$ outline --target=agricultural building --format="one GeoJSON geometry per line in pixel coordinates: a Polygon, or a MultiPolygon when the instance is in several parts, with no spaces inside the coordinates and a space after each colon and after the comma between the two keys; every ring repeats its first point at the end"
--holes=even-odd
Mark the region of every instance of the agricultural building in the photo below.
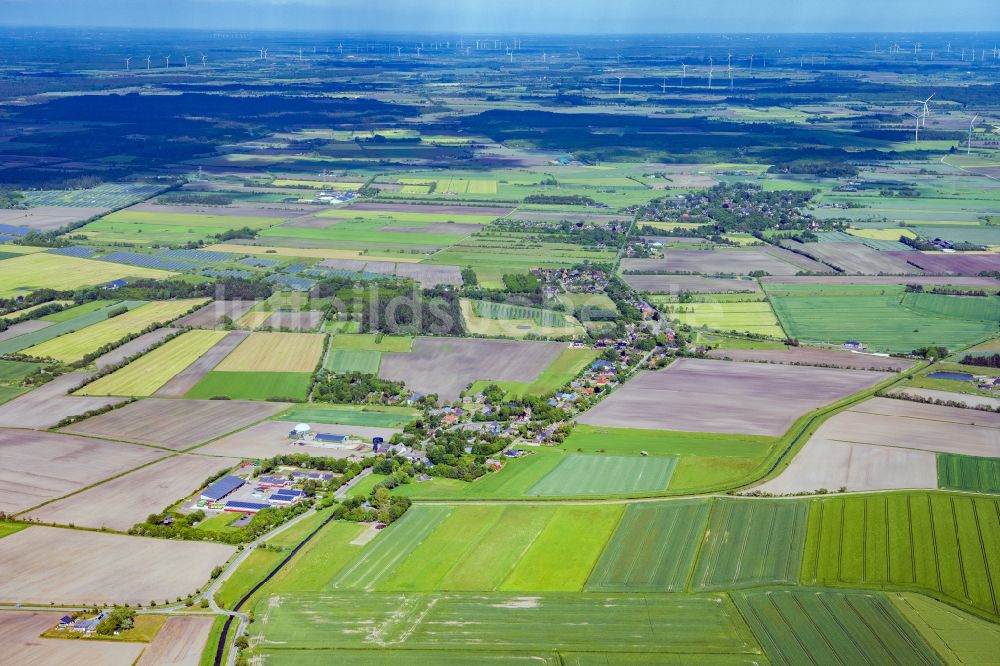
{"type": "Polygon", "coordinates": [[[268,500],[271,504],[284,505],[289,505],[294,503],[303,497],[302,491],[287,489],[281,489],[274,493],[268,500]]]}
{"type": "Polygon", "coordinates": [[[254,514],[263,509],[269,508],[269,504],[265,503],[245,501],[238,501],[234,500],[226,503],[224,509],[227,512],[234,512],[250,514],[254,514]]]}
{"type": "Polygon", "coordinates": [[[347,443],[349,438],[345,435],[320,433],[315,436],[315,440],[319,442],[327,443],[340,444],[347,443]]]}
{"type": "Polygon", "coordinates": [[[259,488],[283,488],[289,486],[289,480],[281,476],[275,475],[265,476],[258,479],[256,483],[259,488]]]}
{"type": "Polygon", "coordinates": [[[200,499],[212,502],[217,502],[224,498],[245,484],[245,480],[239,477],[231,476],[225,476],[207,487],[202,493],[200,499]]]}

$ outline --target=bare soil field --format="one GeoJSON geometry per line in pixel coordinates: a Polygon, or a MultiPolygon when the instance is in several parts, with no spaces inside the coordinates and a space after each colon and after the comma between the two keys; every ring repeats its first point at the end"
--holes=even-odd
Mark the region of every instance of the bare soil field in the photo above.
{"type": "Polygon", "coordinates": [[[312,331],[316,329],[322,321],[323,313],[318,311],[283,312],[283,311],[273,313],[264,323],[263,326],[275,329],[285,329],[297,331],[312,331]]]}
{"type": "Polygon", "coordinates": [[[44,321],[39,319],[34,319],[15,324],[0,333],[0,341],[11,339],[21,335],[33,332],[50,326],[53,322],[44,321]]]}
{"type": "Polygon", "coordinates": [[[159,204],[147,202],[128,207],[128,212],[144,212],[173,215],[177,214],[192,215],[231,216],[268,218],[280,218],[314,210],[312,207],[300,206],[292,208],[267,208],[255,205],[233,204],[226,206],[187,205],[159,204]]]}
{"type": "Polygon", "coordinates": [[[464,223],[432,223],[421,226],[386,226],[379,229],[380,231],[398,233],[420,233],[450,235],[470,235],[480,231],[485,225],[464,223]]]}
{"type": "Polygon", "coordinates": [[[975,276],[982,271],[997,270],[1000,265],[1000,255],[994,254],[948,253],[937,253],[913,251],[890,252],[897,260],[909,262],[918,266],[928,273],[956,275],[975,276]]]}
{"type": "Polygon", "coordinates": [[[498,207],[451,205],[421,204],[407,204],[360,202],[351,205],[344,210],[381,211],[403,215],[407,213],[426,213],[446,215],[491,215],[497,217],[502,217],[513,211],[512,207],[498,207]]]}
{"type": "MultiPolygon", "coordinates": [[[[373,265],[380,262],[369,262],[365,260],[351,259],[325,259],[317,265],[321,268],[328,268],[336,270],[357,271],[363,270],[367,264],[372,263],[373,265]]],[[[391,266],[392,262],[384,262],[391,266]]],[[[378,271],[372,270],[372,272],[380,272],[378,271]]]]}
{"type": "Polygon", "coordinates": [[[714,349],[708,352],[708,357],[738,361],[801,365],[810,365],[867,370],[878,370],[888,372],[901,372],[913,366],[915,362],[904,359],[834,350],[800,346],[777,350],[753,349],[714,349]]]}
{"type": "MultiPolygon", "coordinates": [[[[351,448],[327,448],[294,443],[288,436],[297,423],[288,421],[265,421],[215,441],[196,450],[199,454],[229,456],[235,456],[244,458],[271,457],[281,454],[302,453],[317,457],[342,457],[357,453],[351,448]]],[[[402,429],[344,425],[314,424],[313,431],[319,433],[350,435],[355,437],[369,440],[373,437],[383,437],[387,442],[393,434],[400,433],[402,429]]],[[[371,446],[364,444],[364,450],[370,450],[371,446]]]]}
{"type": "Polygon", "coordinates": [[[777,494],[815,491],[821,489],[836,491],[842,488],[853,491],[862,491],[896,489],[937,488],[936,455],[932,452],[830,440],[823,433],[824,424],[814,435],[779,476],[759,486],[755,489],[777,494]]]}
{"type": "Polygon", "coordinates": [[[0,429],[0,499],[0,511],[12,513],[21,511],[162,458],[166,453],[151,448],[47,432],[36,432],[12,429],[0,429]]]}
{"type": "Polygon", "coordinates": [[[202,488],[205,480],[216,473],[239,464],[240,459],[191,455],[181,455],[165,459],[58,501],[53,502],[28,513],[28,517],[47,523],[109,529],[124,532],[147,517],[202,488]]]}
{"type": "Polygon", "coordinates": [[[0,406],[0,427],[30,428],[42,430],[54,427],[64,418],[84,413],[88,411],[124,402],[127,398],[113,397],[91,397],[71,396],[66,393],[76,388],[93,373],[79,371],[63,375],[43,385],[0,406]]]}
{"type": "Polygon", "coordinates": [[[198,666],[213,624],[214,617],[171,616],[144,652],[138,662],[138,666],[198,666]]]}
{"type": "Polygon", "coordinates": [[[176,450],[183,450],[206,442],[273,415],[287,408],[289,404],[235,400],[189,400],[148,398],[74,424],[65,428],[66,432],[154,445],[176,450]]]}
{"type": "Polygon", "coordinates": [[[42,231],[57,229],[71,223],[88,219],[106,213],[109,209],[97,207],[74,207],[40,206],[24,210],[12,209],[0,210],[0,224],[5,224],[28,227],[42,231]]]}
{"type": "Polygon", "coordinates": [[[4,575],[0,580],[0,603],[14,602],[36,604],[97,605],[120,603],[147,604],[153,599],[161,604],[192,593],[208,581],[212,568],[226,561],[235,551],[235,547],[220,544],[147,538],[33,525],[0,540],[0,561],[4,562],[4,575]]]}
{"type": "Polygon", "coordinates": [[[235,321],[256,305],[256,301],[237,300],[233,301],[217,300],[211,302],[204,307],[175,321],[176,326],[188,326],[198,328],[213,328],[221,324],[224,317],[228,317],[235,321]]]}
{"type": "Polygon", "coordinates": [[[877,275],[882,273],[889,274],[923,274],[922,270],[887,252],[878,251],[860,243],[833,242],[827,243],[809,243],[803,244],[792,241],[782,241],[786,247],[794,247],[798,250],[806,253],[818,260],[837,267],[846,273],[877,275]]]}
{"type": "Polygon", "coordinates": [[[818,272],[833,272],[831,268],[802,256],[776,247],[730,250],[665,250],[663,259],[625,259],[622,263],[622,271],[669,271],[683,273],[722,274],[732,274],[745,275],[755,271],[764,271],[772,275],[793,275],[802,270],[818,272]]]}
{"type": "MultiPolygon", "coordinates": [[[[934,422],[942,422],[996,429],[1000,429],[1000,414],[954,407],[928,405],[909,401],[875,397],[853,407],[848,411],[857,413],[924,420],[934,422]]],[[[1000,448],[992,454],[1000,457],[1000,448]]],[[[995,445],[1000,447],[1000,440],[995,445]]]]}
{"type": "Polygon", "coordinates": [[[1000,399],[983,396],[928,389],[918,388],[901,388],[890,391],[890,395],[914,396],[919,398],[949,402],[964,403],[967,408],[986,407],[992,409],[1000,408],[1000,399]]]}
{"type": "Polygon", "coordinates": [[[3,662],[11,665],[62,666],[66,664],[99,664],[103,666],[132,666],[146,647],[141,643],[106,641],[89,641],[38,637],[44,632],[57,625],[60,619],[66,613],[48,612],[0,611],[0,642],[3,646],[3,662]]]}
{"type": "Polygon", "coordinates": [[[514,381],[533,381],[566,347],[566,343],[440,338],[416,338],[411,353],[383,353],[379,374],[382,378],[405,381],[407,387],[426,394],[435,393],[443,400],[454,400],[471,383],[477,380],[514,381]]]}
{"type": "Polygon", "coordinates": [[[179,330],[178,328],[164,327],[145,334],[97,358],[94,362],[99,370],[116,364],[133,355],[144,352],[179,330]]]}
{"type": "Polygon", "coordinates": [[[749,279],[745,280],[684,275],[622,275],[623,279],[636,290],[656,294],[676,294],[686,290],[696,293],[718,293],[745,292],[760,293],[761,289],[756,279],[749,279]]]}
{"type": "Polygon", "coordinates": [[[456,266],[421,264],[397,264],[394,275],[415,279],[422,287],[432,287],[438,284],[445,284],[455,286],[462,285],[461,269],[456,266]]]}
{"type": "Polygon", "coordinates": [[[760,278],[766,284],[811,284],[902,285],[909,284],[963,286],[978,287],[1000,287],[1000,282],[992,278],[982,277],[939,277],[922,275],[904,276],[833,276],[811,275],[809,276],[771,276],[760,278]]]}
{"type": "Polygon", "coordinates": [[[254,332],[249,336],[231,353],[219,363],[216,369],[221,371],[296,372],[311,373],[319,360],[323,349],[323,335],[307,333],[254,332]]]}
{"type": "Polygon", "coordinates": [[[197,360],[172,378],[155,393],[155,397],[179,398],[185,395],[207,374],[217,365],[250,334],[249,331],[236,330],[230,332],[197,360]]]}
{"type": "Polygon", "coordinates": [[[582,423],[599,426],[781,436],[802,414],[886,380],[886,373],[865,371],[692,359],[681,359],[662,370],[643,372],[578,419],[582,423]]]}

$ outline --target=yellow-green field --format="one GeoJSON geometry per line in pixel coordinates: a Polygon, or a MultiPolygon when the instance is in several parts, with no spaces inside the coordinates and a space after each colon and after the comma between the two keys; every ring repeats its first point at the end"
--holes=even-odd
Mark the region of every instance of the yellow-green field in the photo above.
{"type": "Polygon", "coordinates": [[[916,234],[910,230],[905,228],[891,227],[893,228],[873,229],[875,228],[864,229],[852,228],[848,229],[848,233],[858,237],[876,240],[897,241],[902,236],[909,238],[916,238],[916,234]]]}
{"type": "Polygon", "coordinates": [[[732,330],[778,337],[783,337],[784,334],[768,302],[709,302],[707,303],[690,303],[678,304],[670,315],[683,323],[696,327],[704,326],[713,329],[728,331],[732,330]]]}
{"type": "Polygon", "coordinates": [[[175,274],[166,271],[136,267],[113,263],[45,253],[32,253],[0,261],[0,298],[6,298],[45,288],[60,290],[70,290],[85,286],[95,285],[126,277],[164,279],[175,274]]]}
{"type": "Polygon", "coordinates": [[[122,368],[83,387],[76,394],[83,395],[148,396],[153,394],[178,373],[185,369],[218,342],[228,334],[224,331],[200,330],[192,330],[171,340],[122,368]]]}
{"type": "Polygon", "coordinates": [[[584,333],[584,329],[575,318],[569,315],[564,316],[566,325],[557,327],[551,326],[542,326],[532,319],[493,319],[481,317],[475,314],[471,300],[462,298],[460,302],[461,310],[466,327],[471,334],[517,338],[523,338],[530,334],[538,335],[552,338],[567,336],[579,336],[584,333]]]}
{"type": "Polygon", "coordinates": [[[51,358],[68,363],[79,361],[88,354],[132,334],[138,333],[154,323],[167,323],[187,312],[197,305],[204,303],[206,299],[183,299],[179,300],[152,302],[136,309],[76,331],[59,336],[41,344],[25,349],[24,354],[39,358],[51,358]]]}
{"type": "Polygon", "coordinates": [[[323,347],[323,335],[307,333],[256,332],[251,334],[214,369],[218,371],[245,372],[272,372],[303,373],[312,372],[320,358],[323,347]]]}

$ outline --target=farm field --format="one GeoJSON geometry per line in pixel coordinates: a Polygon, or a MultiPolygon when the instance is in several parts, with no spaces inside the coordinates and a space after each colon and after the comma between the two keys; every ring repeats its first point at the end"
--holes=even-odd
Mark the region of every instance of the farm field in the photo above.
{"type": "Polygon", "coordinates": [[[711,505],[711,500],[678,500],[669,502],[633,504],[629,505],[588,580],[584,589],[595,592],[680,592],[686,589],[689,576],[697,555],[698,545],[705,531],[711,505]]]}
{"type": "Polygon", "coordinates": [[[887,378],[884,373],[866,371],[740,363],[694,359],[681,359],[664,369],[641,374],[579,418],[580,423],[596,426],[643,428],[780,436],[804,413],[875,385],[887,378]],[[664,411],[657,406],[670,403],[672,410],[664,411]],[[728,405],[723,413],[713,408],[721,404],[728,405]]]}
{"type": "Polygon", "coordinates": [[[378,374],[381,358],[381,353],[377,351],[345,349],[330,349],[322,367],[332,372],[339,374],[353,372],[359,372],[367,374],[378,374]]]}
{"type": "Polygon", "coordinates": [[[460,304],[464,323],[469,332],[476,335],[521,338],[532,335],[554,338],[568,336],[577,337],[584,331],[575,318],[555,311],[466,299],[461,299],[460,304]]]}
{"type": "Polygon", "coordinates": [[[412,350],[413,338],[408,336],[382,336],[380,340],[378,334],[339,334],[333,336],[330,341],[330,349],[335,350],[390,352],[404,353],[412,350]]]}
{"type": "Polygon", "coordinates": [[[989,458],[951,454],[938,454],[937,460],[938,484],[940,488],[958,490],[988,493],[1000,493],[1000,457],[989,458]]]}
{"type": "Polygon", "coordinates": [[[74,332],[68,333],[38,345],[22,350],[25,355],[41,358],[51,358],[68,363],[79,360],[108,344],[115,342],[130,334],[138,333],[155,323],[166,323],[176,318],[199,303],[198,299],[169,301],[155,301],[74,332]]]}
{"type": "Polygon", "coordinates": [[[246,227],[258,230],[280,223],[282,218],[248,216],[191,214],[172,212],[130,210],[126,209],[108,215],[85,226],[77,232],[87,236],[91,241],[106,242],[124,242],[140,244],[173,243],[183,243],[199,241],[227,231],[246,227]]]}
{"type": "Polygon", "coordinates": [[[827,663],[869,663],[906,665],[919,664],[933,665],[944,663],[883,594],[834,591],[776,591],[733,592],[733,599],[761,643],[769,660],[776,664],[827,663]]]}
{"type": "Polygon", "coordinates": [[[218,544],[132,537],[123,535],[39,526],[33,526],[0,540],[0,557],[5,563],[6,576],[0,582],[0,602],[50,603],[78,605],[113,603],[148,604],[150,600],[171,600],[188,595],[208,580],[211,569],[227,560],[235,551],[234,547],[218,544]],[[176,566],[179,561],[185,562],[183,567],[176,566]]]}
{"type": "Polygon", "coordinates": [[[996,651],[1000,644],[1000,627],[994,624],[921,594],[893,592],[886,595],[899,612],[914,625],[923,637],[948,663],[987,664],[997,659],[996,651]]]}
{"type": "Polygon", "coordinates": [[[147,398],[107,413],[92,417],[63,428],[64,432],[135,442],[175,450],[184,450],[222,436],[273,415],[288,407],[288,403],[273,403],[231,400],[227,401],[164,399],[147,398]]]}
{"type": "Polygon", "coordinates": [[[46,288],[61,290],[70,290],[83,286],[97,285],[121,278],[142,278],[165,279],[173,274],[166,271],[128,266],[106,262],[62,256],[46,253],[37,253],[0,261],[0,298],[8,298],[21,292],[46,288]]]}
{"type": "Polygon", "coordinates": [[[258,303],[250,300],[229,300],[227,301],[214,301],[190,314],[178,319],[175,323],[179,326],[188,326],[196,328],[213,328],[222,324],[224,318],[227,317],[234,321],[238,320],[258,303]]]}
{"type": "Polygon", "coordinates": [[[250,334],[246,331],[235,330],[224,333],[218,341],[193,362],[162,385],[153,395],[159,397],[182,397],[192,390],[197,383],[208,374],[250,334]]]}
{"type": "Polygon", "coordinates": [[[83,414],[91,410],[100,409],[123,402],[126,398],[114,397],[79,397],[66,394],[78,387],[89,377],[89,373],[77,371],[65,374],[33,390],[8,401],[0,406],[0,427],[46,429],[56,427],[62,419],[83,414]]]}
{"type": "Polygon", "coordinates": [[[94,359],[94,364],[100,372],[123,362],[129,358],[144,353],[165,340],[169,337],[180,333],[180,329],[169,327],[161,327],[150,332],[139,336],[94,359]]]}
{"type": "Polygon", "coordinates": [[[189,399],[202,399],[209,400],[224,397],[231,400],[256,400],[293,402],[306,400],[311,374],[303,372],[280,372],[226,371],[212,370],[205,375],[184,396],[189,399]]]}
{"type": "Polygon", "coordinates": [[[198,490],[204,480],[223,470],[238,464],[239,459],[190,455],[182,455],[168,458],[31,511],[26,516],[48,523],[114,530],[124,532],[150,515],[198,490]]]}
{"type": "Polygon", "coordinates": [[[961,607],[969,608],[993,618],[998,617],[996,551],[990,547],[1000,536],[995,518],[999,500],[995,497],[966,496],[947,493],[913,493],[810,499],[811,504],[801,578],[802,584],[845,586],[890,589],[895,587],[924,589],[961,607]]]}
{"type": "Polygon", "coordinates": [[[115,372],[97,379],[76,392],[80,395],[103,395],[148,396],[154,393],[175,376],[193,363],[227,335],[221,331],[203,331],[190,331],[174,338],[115,372]]]}
{"type": "Polygon", "coordinates": [[[325,424],[336,424],[391,428],[401,427],[412,421],[419,414],[415,409],[404,407],[394,407],[335,405],[320,403],[309,403],[311,404],[293,406],[290,410],[278,416],[284,420],[325,424]]]}
{"type": "Polygon", "coordinates": [[[691,589],[697,591],[734,589],[762,585],[795,584],[798,580],[808,516],[808,506],[804,503],[779,500],[738,500],[716,499],[712,505],[707,531],[692,578],[691,589]]]}
{"type": "Polygon", "coordinates": [[[665,250],[663,259],[625,259],[622,263],[622,270],[639,273],[645,272],[698,273],[707,275],[724,274],[748,275],[757,271],[764,271],[772,275],[794,275],[803,270],[820,273],[834,272],[831,267],[808,258],[777,247],[724,250],[665,250]]]}
{"type": "Polygon", "coordinates": [[[133,666],[145,647],[142,643],[103,641],[90,641],[38,638],[42,633],[56,626],[64,613],[52,612],[29,612],[8,610],[0,612],[0,639],[5,645],[5,660],[19,664],[54,664],[75,662],[86,663],[100,663],[109,666],[133,666]]]}
{"type": "Polygon", "coordinates": [[[164,457],[167,453],[146,447],[45,432],[30,432],[0,428],[0,449],[5,464],[0,468],[0,511],[12,514],[68,494],[164,457]]]}
{"type": "Polygon", "coordinates": [[[784,334],[768,302],[709,302],[707,303],[686,303],[675,306],[670,316],[689,326],[762,335],[782,338],[784,334]]]}
{"type": "Polygon", "coordinates": [[[627,652],[639,658],[667,653],[680,659],[714,660],[721,655],[760,656],[758,645],[730,601],[722,596],[536,594],[529,597],[503,593],[371,594],[361,597],[332,593],[305,593],[265,600],[259,616],[266,618],[252,626],[267,660],[273,655],[280,661],[289,644],[335,660],[341,648],[425,650],[466,651],[471,647],[461,634],[436,629],[460,621],[480,638],[472,649],[489,655],[494,650],[512,656],[522,653],[550,654],[554,650],[598,652],[613,644],[616,652],[627,652]],[[401,623],[394,619],[402,609],[409,621],[401,623]],[[595,633],[592,627],[601,626],[601,633],[595,633]],[[331,608],[345,609],[337,613],[329,612],[331,608]],[[376,633],[360,630],[375,627],[376,633]]]}
{"type": "Polygon", "coordinates": [[[761,289],[757,280],[749,278],[718,278],[690,275],[658,275],[626,274],[621,277],[636,290],[653,294],[677,294],[683,291],[690,291],[696,293],[760,293],[761,289]]]}
{"type": "Polygon", "coordinates": [[[647,493],[665,490],[676,466],[678,459],[671,457],[634,457],[584,454],[571,454],[564,457],[560,464],[529,489],[526,494],[530,496],[597,496],[627,493],[647,493]]]}
{"type": "Polygon", "coordinates": [[[510,395],[517,397],[529,395],[542,395],[555,391],[571,381],[585,368],[595,361],[600,354],[599,350],[566,347],[538,376],[535,380],[529,382],[499,381],[480,380],[473,383],[468,393],[473,395],[482,392],[489,384],[496,384],[510,395]]]}
{"type": "Polygon", "coordinates": [[[383,378],[404,381],[408,388],[427,394],[436,393],[443,400],[455,400],[464,389],[477,380],[532,382],[537,379],[542,370],[554,361],[565,347],[565,343],[466,339],[430,338],[423,337],[414,339],[412,351],[408,353],[383,353],[379,376],[383,378]]]}
{"type": "Polygon", "coordinates": [[[315,368],[322,352],[323,336],[319,334],[301,333],[273,333],[261,332],[253,333],[215,367],[214,371],[227,372],[311,373],[315,368]]]}
{"type": "Polygon", "coordinates": [[[125,307],[131,310],[146,305],[147,301],[126,301],[120,303],[108,305],[98,310],[84,314],[66,321],[55,323],[33,320],[15,325],[0,335],[0,354],[11,354],[53,339],[61,335],[69,333],[106,320],[108,311],[118,307],[125,307]]]}
{"type": "Polygon", "coordinates": [[[163,664],[197,664],[208,640],[214,619],[210,617],[179,616],[169,618],[143,653],[136,666],[159,666],[163,664]]]}
{"type": "Polygon", "coordinates": [[[799,346],[776,349],[737,349],[722,347],[710,351],[706,354],[712,358],[720,358],[741,361],[773,363],[782,363],[867,370],[880,370],[888,372],[902,372],[913,366],[915,362],[908,359],[857,353],[832,349],[799,346]]]}
{"type": "Polygon", "coordinates": [[[873,350],[894,352],[905,351],[932,344],[943,345],[951,349],[975,343],[995,332],[995,323],[981,318],[986,310],[961,310],[945,305],[960,297],[922,294],[918,296],[936,296],[933,300],[906,298],[902,287],[868,285],[852,286],[805,284],[770,284],[764,284],[776,314],[787,334],[806,342],[830,342],[838,344],[848,340],[859,340],[873,350]]]}

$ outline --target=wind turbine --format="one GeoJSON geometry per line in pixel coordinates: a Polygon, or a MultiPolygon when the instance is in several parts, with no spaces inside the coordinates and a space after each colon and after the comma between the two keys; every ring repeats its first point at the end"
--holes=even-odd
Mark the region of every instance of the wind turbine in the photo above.
{"type": "Polygon", "coordinates": [[[749,54],[749,67],[751,73],[753,69],[754,56],[752,53],[750,56],[749,54]]]}
{"type": "Polygon", "coordinates": [[[661,85],[662,93],[665,94],[666,92],[667,85],[666,81],[666,77],[663,77],[663,80],[661,85]]]}
{"type": "Polygon", "coordinates": [[[397,53],[398,57],[401,57],[401,53],[402,49],[401,46],[397,46],[397,53]]]}
{"type": "Polygon", "coordinates": [[[622,57],[621,53],[616,53],[616,58],[617,64],[620,64],[621,58],[622,57]]]}
{"type": "Polygon", "coordinates": [[[730,84],[730,90],[732,91],[734,86],[733,79],[733,69],[730,63],[727,67],[729,80],[730,84]]]}
{"type": "Polygon", "coordinates": [[[132,58],[133,57],[128,57],[125,59],[126,71],[129,71],[130,69],[130,62],[132,58]]]}
{"type": "Polygon", "coordinates": [[[151,67],[151,56],[147,56],[146,61],[146,68],[148,71],[151,67]]]}
{"type": "Polygon", "coordinates": [[[935,93],[924,100],[915,100],[917,103],[922,104],[922,126],[926,128],[926,120],[929,115],[929,101],[937,94],[935,93]]]}
{"type": "Polygon", "coordinates": [[[686,75],[687,67],[688,67],[686,64],[682,64],[682,86],[686,85],[685,84],[686,75]]]}
{"type": "Polygon", "coordinates": [[[203,52],[201,55],[202,67],[206,66],[207,58],[207,57],[203,52]]]}
{"type": "Polygon", "coordinates": [[[714,62],[712,56],[709,57],[710,65],[708,77],[708,88],[711,89],[713,80],[714,72],[714,62]]]}
{"type": "Polygon", "coordinates": [[[622,82],[625,77],[622,75],[618,74],[614,77],[618,79],[618,96],[620,97],[622,94],[622,82]]]}
{"type": "Polygon", "coordinates": [[[298,59],[300,62],[303,58],[303,50],[304,49],[300,48],[298,50],[298,59]]]}
{"type": "Polygon", "coordinates": [[[166,55],[168,56],[165,56],[166,66],[167,69],[169,69],[170,65],[170,55],[166,55]]]}
{"type": "Polygon", "coordinates": [[[967,148],[967,155],[971,155],[972,138],[974,126],[980,115],[976,114],[970,121],[967,148]]]}
{"type": "Polygon", "coordinates": [[[188,67],[189,62],[189,58],[186,54],[184,57],[184,68],[187,69],[188,67]]]}
{"type": "Polygon", "coordinates": [[[919,132],[921,121],[921,115],[919,114],[909,113],[907,114],[915,118],[915,144],[919,144],[919,132]]]}

